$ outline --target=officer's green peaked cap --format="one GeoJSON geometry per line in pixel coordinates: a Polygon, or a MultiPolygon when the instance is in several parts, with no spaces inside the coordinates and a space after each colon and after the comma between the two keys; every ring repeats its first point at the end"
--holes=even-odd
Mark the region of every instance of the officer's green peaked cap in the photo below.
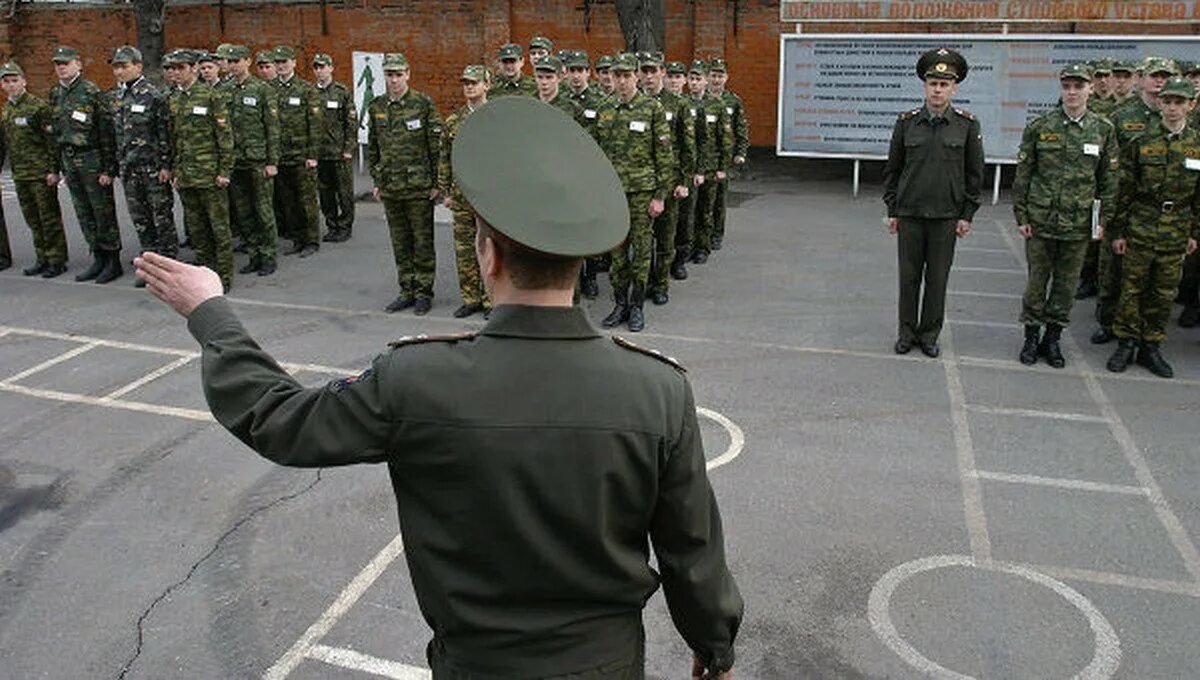
{"type": "Polygon", "coordinates": [[[625,192],[611,163],[592,137],[563,111],[533,98],[508,97],[489,102],[463,121],[451,150],[455,178],[469,204],[489,225],[517,243],[546,254],[568,257],[581,257],[606,253],[626,239],[630,220],[625,192]]]}

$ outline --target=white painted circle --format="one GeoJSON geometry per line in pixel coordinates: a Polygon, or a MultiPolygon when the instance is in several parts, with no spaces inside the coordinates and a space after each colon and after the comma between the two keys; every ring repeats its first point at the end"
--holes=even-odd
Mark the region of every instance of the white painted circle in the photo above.
{"type": "Polygon", "coordinates": [[[1054,591],[1083,613],[1094,635],[1096,651],[1089,665],[1074,676],[1071,680],[1106,680],[1114,675],[1119,665],[1121,656],[1119,639],[1111,625],[1094,605],[1077,591],[1059,581],[1032,569],[1016,565],[998,564],[979,565],[972,557],[964,555],[941,555],[914,560],[900,565],[887,572],[876,584],[871,591],[868,604],[868,617],[875,634],[906,662],[918,670],[940,680],[973,680],[970,676],[950,670],[925,657],[901,637],[890,619],[889,602],[896,588],[904,581],[923,572],[953,566],[974,568],[1019,576],[1054,591]]]}
{"type": "Polygon", "coordinates": [[[741,454],[745,442],[744,433],[738,425],[719,412],[702,407],[697,407],[696,410],[699,415],[715,422],[728,432],[730,439],[729,445],[724,453],[706,462],[706,470],[710,471],[731,461],[741,454]]]}

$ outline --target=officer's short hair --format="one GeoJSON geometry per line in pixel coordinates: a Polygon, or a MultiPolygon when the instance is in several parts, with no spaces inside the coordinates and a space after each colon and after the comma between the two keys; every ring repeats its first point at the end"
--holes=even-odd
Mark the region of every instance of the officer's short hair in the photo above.
{"type": "Polygon", "coordinates": [[[478,228],[476,237],[481,247],[483,238],[491,239],[509,271],[509,278],[516,289],[527,290],[563,289],[574,285],[579,276],[583,258],[576,258],[545,254],[522,245],[511,239],[492,227],[482,217],[475,215],[478,228]]]}

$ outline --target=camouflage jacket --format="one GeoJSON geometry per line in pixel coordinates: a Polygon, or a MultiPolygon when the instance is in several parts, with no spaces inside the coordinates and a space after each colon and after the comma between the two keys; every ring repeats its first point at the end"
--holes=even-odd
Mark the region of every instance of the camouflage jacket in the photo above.
{"type": "Polygon", "coordinates": [[[580,123],[590,134],[595,135],[596,123],[599,110],[607,98],[597,87],[590,84],[583,90],[577,93],[568,87],[562,91],[566,97],[580,105],[581,114],[578,119],[580,123]]]}
{"type": "Polygon", "coordinates": [[[1023,133],[1012,191],[1015,217],[1018,225],[1032,225],[1037,236],[1065,240],[1084,240],[1090,238],[1093,200],[1101,200],[1100,224],[1107,225],[1113,220],[1117,187],[1118,150],[1114,128],[1109,121],[1090,111],[1085,112],[1079,123],[1072,122],[1060,107],[1028,123],[1023,133]]]}
{"type": "Polygon", "coordinates": [[[275,89],[260,79],[250,74],[242,83],[234,79],[217,91],[227,95],[229,103],[229,121],[234,141],[234,164],[238,169],[260,168],[266,165],[279,165],[281,152],[281,138],[278,108],[275,89]]]}
{"type": "Polygon", "coordinates": [[[66,146],[99,151],[102,172],[115,176],[118,170],[116,159],[114,129],[105,95],[100,88],[80,75],[68,85],[56,84],[50,90],[49,100],[52,112],[52,121],[59,149],[66,146]]]}
{"type": "MultiPolygon", "coordinates": [[[[584,123],[582,106],[568,96],[567,90],[560,88],[554,99],[546,102],[544,102],[561,110],[582,126],[584,123]]],[[[539,94],[534,97],[540,99],[539,94]]]]}
{"type": "Polygon", "coordinates": [[[357,130],[358,120],[352,91],[340,82],[331,82],[329,86],[322,88],[315,84],[312,96],[315,113],[314,133],[317,137],[317,158],[321,160],[342,160],[345,154],[353,154],[357,141],[357,130]]]}
{"type": "Polygon", "coordinates": [[[1159,112],[1150,108],[1140,97],[1134,97],[1118,107],[1111,115],[1110,119],[1116,129],[1118,145],[1122,148],[1131,140],[1146,131],[1148,124],[1161,119],[1159,112]]]}
{"type": "Polygon", "coordinates": [[[697,157],[696,174],[706,174],[710,180],[715,172],[727,170],[731,162],[732,154],[731,144],[732,138],[732,127],[722,101],[706,96],[700,99],[690,95],[686,100],[688,104],[688,114],[695,117],[697,157]]]}
{"type": "Polygon", "coordinates": [[[941,116],[933,117],[925,106],[899,114],[894,126],[884,173],[884,199],[888,216],[927,219],[959,219],[971,221],[980,206],[980,193],[984,170],[984,153],[979,121],[967,111],[951,106],[941,116]]]}
{"type": "Polygon", "coordinates": [[[440,150],[442,131],[442,119],[432,100],[426,94],[410,89],[403,96],[394,100],[387,94],[374,98],[368,108],[369,117],[367,155],[368,167],[375,186],[386,196],[398,198],[414,198],[426,195],[438,182],[437,166],[440,150]]]}
{"type": "Polygon", "coordinates": [[[1183,253],[1188,239],[1200,235],[1197,221],[1200,217],[1200,131],[1185,126],[1181,133],[1172,135],[1162,126],[1156,126],[1120,149],[1119,188],[1116,213],[1110,237],[1126,239],[1135,246],[1165,253],[1183,253]]]}
{"type": "Polygon", "coordinates": [[[114,88],[108,92],[115,131],[117,158],[120,171],[124,173],[132,169],[151,170],[169,169],[170,162],[169,114],[165,92],[144,77],[140,77],[135,82],[114,88]]]}
{"type": "Polygon", "coordinates": [[[455,209],[466,209],[468,205],[453,177],[453,169],[451,155],[453,142],[462,123],[475,110],[467,103],[446,118],[441,138],[438,165],[438,187],[443,194],[451,197],[455,204],[455,209]]]}
{"type": "Polygon", "coordinates": [[[317,112],[313,102],[315,86],[294,75],[286,82],[276,78],[275,84],[279,114],[281,147],[279,161],[281,165],[296,165],[317,157],[317,136],[315,126],[317,112]]]}
{"type": "Polygon", "coordinates": [[[745,158],[749,150],[749,141],[748,120],[746,116],[743,102],[741,98],[733,92],[726,90],[720,96],[730,120],[733,134],[733,144],[731,156],[745,158]]]}
{"type": "Polygon", "coordinates": [[[45,101],[27,92],[8,101],[3,110],[3,133],[12,176],[15,181],[44,180],[47,174],[60,172],[60,160],[51,119],[51,109],[45,101]]]}
{"type": "Polygon", "coordinates": [[[685,97],[674,94],[664,88],[655,97],[663,106],[665,119],[672,133],[672,147],[675,155],[676,173],[671,181],[676,186],[690,186],[686,179],[696,174],[696,140],[695,117],[690,114],[690,108],[685,97]]]}
{"type": "Polygon", "coordinates": [[[1088,109],[1094,113],[1107,118],[1114,112],[1118,105],[1117,99],[1113,95],[1103,96],[1092,95],[1088,101],[1088,109]]]}
{"type": "Polygon", "coordinates": [[[532,76],[523,73],[519,78],[510,80],[498,75],[488,92],[490,98],[498,98],[503,96],[520,95],[536,97],[537,93],[536,79],[532,76]]]}
{"type": "Polygon", "coordinates": [[[655,198],[665,199],[673,187],[672,181],[676,178],[675,154],[671,146],[671,131],[667,123],[662,105],[655,99],[636,93],[628,103],[613,97],[598,112],[597,131],[598,141],[613,165],[627,193],[642,192],[653,192],[655,198]]]}
{"type": "Polygon", "coordinates": [[[185,90],[180,87],[172,93],[168,101],[170,113],[173,155],[172,170],[180,188],[214,188],[216,176],[230,177],[233,167],[233,135],[228,120],[228,94],[198,80],[185,90]]]}

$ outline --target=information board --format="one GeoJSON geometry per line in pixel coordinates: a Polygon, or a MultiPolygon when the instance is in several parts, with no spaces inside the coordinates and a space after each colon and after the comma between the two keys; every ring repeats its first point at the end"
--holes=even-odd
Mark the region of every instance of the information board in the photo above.
{"type": "Polygon", "coordinates": [[[778,155],[878,160],[885,159],[894,123],[900,113],[923,105],[922,83],[916,77],[915,62],[928,49],[944,46],[962,52],[971,68],[953,100],[956,107],[967,109],[981,121],[987,163],[1014,163],[1025,122],[1055,107],[1059,96],[1058,72],[1064,64],[1098,58],[1139,59],[1150,54],[1200,62],[1200,41],[1178,37],[1048,35],[966,35],[858,34],[783,35],[781,39],[777,151],[778,155]]]}
{"type": "Polygon", "coordinates": [[[832,22],[1060,22],[1186,23],[1200,20],[1200,0],[888,0],[780,0],[780,21],[809,23],[832,22]]]}

